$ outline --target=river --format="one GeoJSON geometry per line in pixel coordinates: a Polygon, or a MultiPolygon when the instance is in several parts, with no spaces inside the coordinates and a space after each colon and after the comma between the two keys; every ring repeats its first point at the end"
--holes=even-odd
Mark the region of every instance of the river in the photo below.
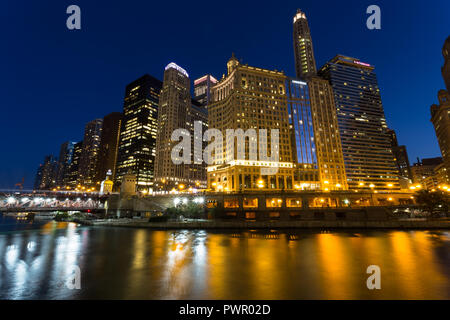
{"type": "Polygon", "coordinates": [[[13,221],[9,217],[0,221],[0,299],[450,299],[450,233],[446,231],[394,231],[390,230],[312,231],[299,230],[287,231],[204,231],[200,230],[162,231],[143,229],[80,226],[73,223],[51,222],[34,223],[13,221]],[[379,265],[381,273],[381,290],[368,290],[366,283],[368,276],[366,268],[371,265],[379,265]],[[66,285],[72,278],[80,270],[78,281],[81,287],[66,285]]]}

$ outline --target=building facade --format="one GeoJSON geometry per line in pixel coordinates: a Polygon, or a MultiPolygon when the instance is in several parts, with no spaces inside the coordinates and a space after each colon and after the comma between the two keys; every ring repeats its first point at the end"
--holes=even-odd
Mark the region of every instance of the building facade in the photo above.
{"type": "Polygon", "coordinates": [[[69,169],[73,160],[73,156],[74,148],[76,142],[68,142],[70,141],[66,142],[61,145],[59,158],[58,165],[58,170],[57,185],[61,187],[65,187],[66,186],[68,181],[69,169]]]}
{"type": "Polygon", "coordinates": [[[120,132],[115,176],[114,179],[117,184],[120,184],[124,175],[128,173],[133,174],[136,178],[136,185],[139,190],[149,190],[153,188],[154,182],[154,168],[156,152],[156,137],[158,129],[158,120],[159,98],[162,85],[161,81],[147,74],[126,86],[124,102],[123,115],[120,132]]]}
{"type": "Polygon", "coordinates": [[[210,101],[211,91],[211,87],[217,83],[217,81],[213,76],[209,75],[206,75],[194,81],[194,100],[198,101],[202,106],[207,107],[210,101]]]}
{"type": "Polygon", "coordinates": [[[195,161],[192,150],[195,138],[194,133],[195,122],[198,121],[203,131],[207,123],[207,116],[206,109],[199,103],[192,101],[190,93],[190,79],[188,73],[182,68],[174,63],[170,63],[165,68],[163,85],[160,97],[160,106],[158,118],[158,127],[156,149],[155,179],[158,190],[182,190],[186,188],[198,188],[206,186],[206,168],[200,159],[195,161]],[[191,151],[181,151],[178,153],[173,153],[173,147],[179,144],[175,139],[182,139],[190,142],[191,151]],[[177,133],[181,134],[172,141],[172,135],[177,133]],[[187,156],[190,163],[187,163],[182,159],[187,156]],[[186,156],[183,152],[189,152],[186,156]]]}
{"type": "Polygon", "coordinates": [[[81,155],[83,148],[83,141],[81,141],[74,144],[73,156],[72,161],[67,171],[67,180],[65,186],[66,187],[68,187],[72,189],[76,188],[79,183],[79,165],[80,163],[81,155]]]}
{"type": "Polygon", "coordinates": [[[443,47],[442,52],[444,59],[444,64],[442,68],[442,75],[447,88],[447,90],[440,90],[438,93],[438,105],[434,104],[430,107],[431,117],[431,121],[434,126],[438,142],[444,162],[444,166],[450,173],[450,96],[449,92],[450,82],[450,37],[448,37],[443,47]]]}
{"type": "Polygon", "coordinates": [[[109,114],[103,118],[103,123],[101,135],[99,151],[98,158],[96,178],[95,177],[96,182],[103,181],[105,178],[107,173],[110,172],[111,174],[109,177],[111,181],[114,181],[116,168],[117,157],[119,140],[121,124],[122,120],[122,113],[118,112],[114,112],[109,114]]]}
{"type": "Polygon", "coordinates": [[[312,40],[308,23],[305,13],[303,13],[299,8],[296,14],[293,19],[293,40],[295,63],[296,73],[296,77],[300,79],[307,79],[317,73],[312,40]]]}
{"type": "Polygon", "coordinates": [[[347,190],[348,188],[346,173],[338,125],[336,110],[333,93],[330,83],[326,80],[314,76],[308,81],[310,92],[312,116],[315,135],[315,141],[318,163],[319,177],[321,185],[321,189],[326,191],[331,190],[347,190]]]}
{"type": "Polygon", "coordinates": [[[355,58],[338,55],[323,66],[319,71],[319,75],[330,82],[332,86],[336,108],[338,123],[347,178],[348,188],[354,190],[364,189],[371,190],[396,190],[400,189],[397,167],[395,163],[387,128],[386,122],[376,75],[374,71],[374,67],[355,58]]]}
{"type": "Polygon", "coordinates": [[[34,190],[49,190],[55,188],[57,183],[58,171],[58,161],[53,155],[49,155],[44,158],[44,162],[38,168],[35,180],[34,186],[34,190]]]}
{"type": "Polygon", "coordinates": [[[402,189],[406,189],[412,181],[412,177],[411,168],[406,148],[406,146],[398,144],[397,136],[394,130],[388,128],[387,132],[390,138],[392,150],[399,175],[399,179],[400,185],[402,189]]]}
{"type": "Polygon", "coordinates": [[[78,172],[79,177],[78,182],[87,188],[90,187],[97,187],[95,179],[97,171],[97,164],[100,144],[100,140],[102,129],[103,119],[96,119],[86,124],[84,134],[82,151],[80,157],[78,172]]]}
{"type": "Polygon", "coordinates": [[[435,158],[425,158],[421,160],[418,158],[416,164],[415,162],[411,168],[411,171],[413,183],[418,184],[422,183],[422,181],[429,177],[434,175],[434,169],[444,163],[442,157],[437,157],[435,158]]]}
{"type": "Polygon", "coordinates": [[[214,163],[208,166],[208,189],[215,191],[261,190],[274,189],[282,190],[294,188],[294,165],[292,155],[292,144],[286,90],[287,77],[281,72],[263,69],[240,64],[234,56],[227,63],[227,76],[220,80],[212,89],[211,102],[208,108],[209,127],[219,130],[222,134],[222,140],[219,144],[219,151],[213,155],[214,163]],[[227,147],[227,129],[242,129],[246,134],[245,143],[241,143],[233,137],[234,147],[229,151],[227,147]],[[276,161],[268,161],[259,157],[251,159],[250,155],[261,149],[265,151],[270,150],[271,157],[275,155],[276,161]],[[270,134],[271,129],[279,129],[279,144],[272,149],[270,134]],[[267,129],[267,144],[262,146],[257,136],[261,134],[260,129],[267,129]],[[279,168],[276,174],[264,175],[263,172],[271,171],[273,167],[279,168]],[[244,150],[243,154],[239,154],[237,149],[239,144],[244,150]],[[255,130],[253,134],[246,130],[255,130]]]}

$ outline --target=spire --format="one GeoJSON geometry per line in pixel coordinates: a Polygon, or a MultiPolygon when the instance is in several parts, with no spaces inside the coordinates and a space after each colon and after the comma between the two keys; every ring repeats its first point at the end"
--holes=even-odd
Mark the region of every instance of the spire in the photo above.
{"type": "Polygon", "coordinates": [[[227,63],[227,74],[229,75],[239,64],[239,62],[235,56],[234,52],[232,52],[232,56],[231,57],[227,63]]]}

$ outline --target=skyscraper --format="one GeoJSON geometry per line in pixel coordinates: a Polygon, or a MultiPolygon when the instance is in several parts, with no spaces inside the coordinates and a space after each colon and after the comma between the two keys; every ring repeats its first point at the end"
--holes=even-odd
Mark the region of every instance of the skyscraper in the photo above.
{"type": "Polygon", "coordinates": [[[96,178],[96,182],[100,182],[104,180],[106,176],[107,172],[111,172],[110,180],[114,181],[118,148],[120,130],[122,118],[122,113],[118,112],[113,112],[104,117],[100,142],[99,153],[98,158],[96,178]]]}
{"type": "Polygon", "coordinates": [[[307,79],[312,76],[316,74],[316,64],[314,56],[313,44],[307,19],[305,14],[299,8],[296,14],[293,19],[293,40],[295,60],[296,77],[300,79],[307,79]]]}
{"type": "Polygon", "coordinates": [[[411,171],[408,155],[406,150],[406,146],[398,144],[397,136],[394,130],[388,128],[387,132],[390,137],[391,145],[394,157],[400,177],[401,179],[406,180],[412,180],[412,176],[411,171]]]}
{"type": "Polygon", "coordinates": [[[448,172],[450,172],[450,90],[450,35],[446,40],[443,47],[442,52],[444,59],[444,64],[442,68],[442,75],[447,88],[447,90],[440,90],[438,93],[438,97],[439,105],[433,104],[430,109],[431,113],[431,122],[433,123],[440,148],[444,163],[444,169],[448,172]]]}
{"type": "Polygon", "coordinates": [[[57,185],[61,187],[66,186],[69,170],[71,164],[73,159],[73,155],[74,147],[76,143],[74,142],[68,142],[70,141],[66,142],[61,145],[59,158],[58,165],[58,170],[57,185]]]}
{"type": "Polygon", "coordinates": [[[293,160],[295,164],[294,180],[302,183],[297,184],[297,189],[319,189],[320,185],[316,147],[314,128],[312,116],[311,105],[308,83],[295,79],[287,78],[286,83],[286,90],[292,148],[293,160]]]}
{"type": "Polygon", "coordinates": [[[199,102],[202,106],[207,106],[210,100],[210,97],[211,87],[217,83],[217,81],[213,76],[209,75],[206,75],[194,81],[194,99],[199,102]]]}
{"type": "Polygon", "coordinates": [[[123,117],[121,125],[117,159],[115,182],[117,183],[121,182],[123,176],[130,173],[136,176],[136,180],[137,188],[141,190],[148,190],[153,187],[154,181],[154,166],[156,150],[156,137],[158,129],[158,120],[159,98],[162,85],[161,81],[147,74],[126,86],[124,102],[123,117]]]}
{"type": "MultiPolygon", "coordinates": [[[[286,87],[287,77],[281,72],[258,68],[240,64],[233,54],[227,64],[228,74],[212,88],[211,101],[208,110],[209,127],[220,130],[223,136],[220,153],[214,155],[214,164],[208,166],[208,188],[217,191],[262,190],[272,189],[285,190],[294,189],[294,168],[288,107],[286,93],[286,87]],[[269,161],[258,158],[257,160],[251,159],[249,154],[253,154],[251,145],[257,144],[258,149],[262,147],[258,138],[251,134],[250,129],[254,129],[256,134],[260,135],[259,129],[267,129],[267,148],[271,154],[278,156],[278,161],[269,161]],[[226,149],[226,133],[227,129],[241,129],[249,134],[245,136],[244,155],[238,155],[236,143],[231,151],[226,149]],[[272,150],[270,137],[271,129],[279,129],[279,142],[272,150]],[[277,167],[278,173],[270,175],[264,175],[262,169],[269,169],[277,167]]],[[[312,155],[304,156],[312,161],[312,155]]]]}
{"type": "Polygon", "coordinates": [[[76,186],[80,183],[79,178],[79,168],[81,156],[83,148],[83,141],[81,141],[74,144],[72,160],[67,171],[66,178],[66,182],[65,187],[76,188],[76,186]]]}
{"type": "Polygon", "coordinates": [[[434,126],[438,142],[444,162],[444,166],[450,171],[450,98],[449,93],[445,90],[440,90],[438,93],[438,97],[439,105],[433,104],[430,109],[431,113],[431,121],[434,126]]]}
{"type": "Polygon", "coordinates": [[[321,184],[321,189],[326,191],[331,190],[348,190],[347,180],[342,148],[332,87],[329,82],[316,76],[312,76],[308,82],[310,94],[312,117],[315,135],[315,141],[318,164],[319,175],[321,184]]]}
{"type": "Polygon", "coordinates": [[[49,155],[44,158],[44,162],[39,166],[35,180],[34,187],[35,190],[49,190],[56,187],[56,182],[58,174],[58,163],[56,158],[52,155],[49,155]]]}
{"type": "Polygon", "coordinates": [[[446,85],[447,90],[450,94],[450,35],[446,40],[442,49],[442,54],[444,58],[444,64],[441,70],[444,81],[446,85]]]}
{"type": "Polygon", "coordinates": [[[79,179],[79,183],[83,184],[86,187],[95,187],[95,178],[97,170],[96,169],[97,163],[100,144],[100,139],[102,128],[103,119],[96,119],[86,124],[85,128],[82,151],[80,156],[79,171],[78,169],[79,179]]]}
{"type": "Polygon", "coordinates": [[[399,188],[398,172],[392,151],[379,89],[374,67],[355,58],[338,55],[325,64],[319,71],[319,75],[330,81],[333,90],[346,173],[348,185],[350,189],[394,190],[399,188]]]}
{"type": "MultiPolygon", "coordinates": [[[[184,129],[183,133],[183,139],[191,139],[191,149],[193,145],[194,121],[202,121],[202,128],[206,123],[207,116],[206,111],[201,104],[195,106],[190,95],[190,81],[188,73],[182,68],[174,63],[170,63],[165,68],[163,85],[160,97],[160,106],[158,118],[157,147],[157,155],[155,169],[155,177],[159,189],[166,190],[170,190],[174,188],[181,189],[188,187],[198,187],[205,184],[205,178],[206,174],[201,170],[207,170],[203,164],[185,164],[187,163],[176,164],[172,161],[182,160],[180,159],[172,159],[172,148],[179,143],[172,140],[172,135],[175,130],[180,129],[184,129]]],[[[192,148],[189,157],[192,162],[192,148]]]]}

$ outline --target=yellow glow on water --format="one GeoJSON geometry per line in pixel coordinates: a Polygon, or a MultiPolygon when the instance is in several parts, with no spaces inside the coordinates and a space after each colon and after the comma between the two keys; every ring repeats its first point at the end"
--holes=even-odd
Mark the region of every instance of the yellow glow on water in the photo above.
{"type": "Polygon", "coordinates": [[[349,287],[353,286],[351,277],[353,270],[353,266],[349,260],[347,254],[349,243],[344,243],[344,239],[342,237],[332,234],[317,234],[317,246],[319,258],[319,268],[321,268],[321,281],[323,284],[323,290],[325,291],[327,299],[352,299],[353,295],[349,287]]]}

